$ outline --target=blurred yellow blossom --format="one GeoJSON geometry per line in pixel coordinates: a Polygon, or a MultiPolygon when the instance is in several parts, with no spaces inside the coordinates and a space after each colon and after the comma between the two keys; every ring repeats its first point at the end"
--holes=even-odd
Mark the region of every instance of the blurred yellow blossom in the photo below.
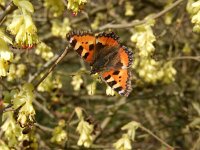
{"type": "MultiPolygon", "coordinates": [[[[0,0],[0,4],[3,6],[5,6],[5,1],[7,0],[0,0]]],[[[2,9],[1,6],[0,9],[2,9]]]]}
{"type": "Polygon", "coordinates": [[[116,150],[132,150],[131,140],[133,142],[135,139],[135,133],[137,129],[140,125],[140,123],[133,121],[131,122],[130,122],[125,125],[120,129],[125,130],[127,130],[127,133],[123,134],[121,138],[116,142],[112,145],[114,146],[116,150]]]}
{"type": "Polygon", "coordinates": [[[0,149],[3,150],[9,150],[11,149],[7,146],[9,145],[6,145],[6,143],[4,141],[0,140],[0,149]]]}
{"type": "Polygon", "coordinates": [[[2,76],[6,76],[7,74],[7,72],[9,68],[8,61],[5,60],[0,58],[0,78],[2,76]]]}
{"type": "Polygon", "coordinates": [[[45,92],[45,91],[48,92],[52,92],[53,89],[60,89],[62,87],[62,83],[60,79],[60,76],[56,75],[54,77],[51,73],[50,75],[48,75],[45,79],[37,88],[38,91],[45,92]]]}
{"type": "Polygon", "coordinates": [[[52,51],[51,47],[50,47],[43,42],[42,42],[38,44],[35,51],[36,54],[41,56],[41,57],[47,61],[54,56],[54,55],[52,51]]]}
{"type": "Polygon", "coordinates": [[[98,13],[95,18],[91,25],[92,29],[96,30],[96,28],[97,30],[100,24],[101,23],[103,22],[101,21],[105,19],[103,14],[99,13],[98,13]]]}
{"type": "Polygon", "coordinates": [[[59,125],[55,127],[53,133],[52,132],[53,135],[51,139],[51,142],[54,142],[58,144],[62,145],[66,142],[68,137],[67,138],[67,133],[64,129],[64,128],[66,125],[65,126],[65,121],[64,120],[60,120],[58,124],[59,125]]]}
{"type": "Polygon", "coordinates": [[[81,7],[87,3],[87,0],[68,0],[67,8],[70,10],[72,10],[75,15],[80,11],[81,7]]]}
{"type": "Polygon", "coordinates": [[[141,124],[135,121],[132,121],[128,123],[121,128],[123,130],[127,130],[127,134],[130,138],[133,142],[135,140],[135,136],[136,128],[137,130],[140,125],[141,124]]]}
{"type": "Polygon", "coordinates": [[[9,61],[10,63],[13,59],[13,54],[8,47],[7,43],[11,43],[10,44],[12,43],[10,38],[4,34],[6,33],[2,32],[4,31],[0,29],[0,46],[1,44],[0,49],[0,77],[2,76],[6,76],[9,68],[9,61]]]}
{"type": "Polygon", "coordinates": [[[19,111],[17,115],[17,122],[23,127],[25,127],[31,125],[35,122],[35,111],[33,107],[32,103],[35,98],[33,91],[33,85],[28,83],[24,84],[20,90],[21,91],[16,92],[13,97],[13,108],[16,109],[14,110],[19,109],[19,111]]]}
{"type": "Polygon", "coordinates": [[[44,5],[52,14],[54,17],[57,17],[61,15],[64,11],[65,7],[63,6],[65,6],[62,0],[45,0],[44,5]]]}
{"type": "Polygon", "coordinates": [[[25,73],[26,69],[27,69],[25,64],[11,64],[9,70],[9,72],[7,76],[7,80],[9,81],[13,81],[14,79],[21,78],[25,73]]]}
{"type": "Polygon", "coordinates": [[[116,150],[132,150],[131,141],[129,138],[130,137],[126,134],[123,134],[123,135],[118,141],[113,144],[113,146],[114,146],[116,150]]]}
{"type": "Polygon", "coordinates": [[[150,26],[153,26],[155,21],[153,20],[149,20],[146,24],[140,25],[136,27],[135,28],[135,32],[132,36],[131,39],[136,45],[137,51],[136,49],[134,62],[133,64],[133,68],[135,69],[139,76],[141,78],[146,82],[148,83],[155,84],[159,81],[163,82],[164,83],[169,83],[175,80],[176,71],[173,67],[173,63],[171,61],[164,63],[157,61],[152,58],[152,56],[155,50],[155,48],[153,44],[154,43],[156,39],[153,33],[152,27],[150,26]]]}
{"type": "Polygon", "coordinates": [[[126,1],[125,4],[125,16],[133,16],[134,14],[134,7],[133,3],[132,5],[130,1],[126,1]]]}
{"type": "Polygon", "coordinates": [[[51,30],[53,35],[55,36],[59,36],[63,38],[63,39],[65,38],[67,33],[69,33],[70,29],[71,31],[69,19],[68,18],[64,18],[64,20],[62,22],[58,20],[53,20],[52,22],[52,26],[51,30]]]}
{"type": "Polygon", "coordinates": [[[5,137],[8,141],[8,145],[11,147],[17,144],[18,142],[17,136],[18,137],[22,135],[22,128],[20,128],[20,127],[16,122],[16,121],[13,116],[14,116],[13,111],[7,111],[9,112],[4,112],[2,117],[3,123],[1,127],[1,130],[4,132],[5,136],[5,137]]]}
{"type": "Polygon", "coordinates": [[[96,91],[96,82],[95,81],[91,83],[86,86],[87,92],[88,90],[88,95],[94,95],[96,91]]]}
{"type": "Polygon", "coordinates": [[[11,23],[8,25],[7,30],[9,30],[11,34],[15,35],[15,41],[14,45],[17,46],[23,47],[25,48],[32,47],[32,46],[37,44],[39,40],[38,39],[37,33],[37,29],[33,21],[31,16],[34,11],[32,4],[28,1],[24,0],[13,0],[14,3],[19,9],[15,11],[14,15],[13,13],[13,18],[11,23]]]}
{"type": "Polygon", "coordinates": [[[109,86],[107,86],[106,91],[106,95],[109,95],[114,96],[115,95],[115,91],[109,86]]]}
{"type": "Polygon", "coordinates": [[[187,10],[190,14],[191,18],[191,21],[194,25],[193,30],[194,32],[198,32],[199,34],[200,30],[200,0],[198,0],[194,2],[194,0],[188,0],[187,6],[187,10]]]}
{"type": "Polygon", "coordinates": [[[71,83],[75,91],[79,91],[82,84],[83,84],[83,80],[80,74],[76,74],[78,75],[74,75],[72,78],[72,82],[71,83]]]}
{"type": "Polygon", "coordinates": [[[78,125],[76,129],[76,130],[80,135],[79,139],[77,144],[80,146],[83,146],[88,148],[92,145],[93,139],[92,133],[94,129],[94,125],[93,124],[89,124],[86,120],[85,122],[82,112],[82,109],[78,107],[75,110],[76,113],[78,117],[79,121],[78,125]]]}

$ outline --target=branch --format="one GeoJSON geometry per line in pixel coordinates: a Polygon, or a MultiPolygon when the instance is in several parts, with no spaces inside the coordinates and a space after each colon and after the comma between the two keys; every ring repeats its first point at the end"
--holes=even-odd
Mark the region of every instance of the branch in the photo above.
{"type": "Polygon", "coordinates": [[[44,131],[51,132],[53,132],[53,129],[45,126],[38,123],[35,123],[35,126],[39,128],[44,131]]]}
{"type": "Polygon", "coordinates": [[[139,25],[147,23],[148,21],[152,19],[156,19],[160,17],[171,10],[177,6],[182,2],[185,0],[178,0],[171,5],[165,9],[156,14],[151,17],[147,19],[144,19],[140,21],[136,20],[129,23],[121,24],[107,24],[99,28],[99,30],[103,30],[112,28],[113,29],[128,28],[129,28],[139,25]]]}
{"type": "Polygon", "coordinates": [[[16,9],[18,8],[12,3],[14,2],[11,2],[6,8],[4,12],[3,10],[3,12],[0,16],[0,26],[2,24],[4,19],[5,19],[5,17],[16,9]]]}
{"type": "Polygon", "coordinates": [[[57,53],[53,58],[50,59],[52,60],[50,60],[43,65],[39,70],[30,77],[29,82],[32,82],[37,79],[38,76],[47,69],[53,64],[54,64],[56,60],[60,57],[57,53]]]}
{"type": "Polygon", "coordinates": [[[123,105],[127,103],[127,101],[125,97],[122,98],[109,109],[112,111],[111,114],[106,117],[101,124],[101,131],[96,133],[96,135],[94,137],[94,143],[96,141],[98,137],[102,134],[103,131],[110,122],[117,112],[123,105]]]}
{"type": "Polygon", "coordinates": [[[7,86],[8,85],[4,84],[4,83],[1,79],[0,81],[0,85],[2,85],[2,87],[6,89],[7,91],[11,91],[10,90],[7,86]]]}
{"type": "Polygon", "coordinates": [[[70,47],[67,46],[61,55],[57,58],[53,64],[49,69],[38,82],[34,85],[34,89],[36,89],[40,84],[51,72],[63,58],[67,55],[68,51],[68,48],[70,47]]]}
{"type": "Polygon", "coordinates": [[[164,141],[156,135],[151,131],[140,124],[140,126],[139,126],[142,130],[146,132],[152,136],[164,145],[170,150],[174,150],[175,148],[171,146],[164,141]]]}
{"type": "MultiPolygon", "coordinates": [[[[99,7],[95,8],[89,12],[88,16],[92,16],[93,15],[97,13],[98,12],[102,11],[107,10],[107,6],[105,5],[101,6],[97,6],[99,7]]],[[[71,23],[71,24],[75,24],[84,20],[88,18],[87,17],[86,15],[84,15],[80,17],[72,20],[71,23]]]]}
{"type": "Polygon", "coordinates": [[[180,60],[186,60],[186,59],[190,60],[194,60],[200,62],[200,56],[179,56],[181,57],[176,57],[169,59],[173,61],[180,60]]]}

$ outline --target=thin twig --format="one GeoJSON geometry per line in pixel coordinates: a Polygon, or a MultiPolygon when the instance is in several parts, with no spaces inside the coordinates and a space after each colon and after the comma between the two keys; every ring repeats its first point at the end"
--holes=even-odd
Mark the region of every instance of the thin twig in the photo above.
{"type": "Polygon", "coordinates": [[[44,131],[51,132],[53,132],[53,129],[42,125],[38,123],[35,123],[35,126],[39,128],[44,131]]]}
{"type": "Polygon", "coordinates": [[[182,2],[185,0],[178,0],[171,5],[165,9],[156,14],[151,17],[147,19],[144,19],[140,21],[137,20],[129,23],[115,24],[107,24],[99,28],[99,30],[103,30],[111,28],[116,29],[125,28],[129,28],[139,25],[143,24],[147,22],[152,19],[156,19],[160,17],[171,10],[177,6],[182,2]]]}
{"type": "Polygon", "coordinates": [[[156,135],[151,131],[143,126],[142,125],[138,126],[144,131],[146,132],[152,136],[164,145],[171,150],[174,150],[175,148],[171,146],[164,141],[156,135]]]}
{"type": "Polygon", "coordinates": [[[186,59],[190,60],[194,60],[200,62],[200,56],[179,56],[181,57],[176,57],[169,59],[173,61],[178,60],[186,60],[186,59]]]}
{"type": "Polygon", "coordinates": [[[39,85],[51,72],[63,58],[67,55],[68,51],[68,48],[70,47],[67,46],[61,55],[57,58],[53,64],[49,69],[43,76],[34,86],[35,90],[39,85]]]}
{"type": "MultiPolygon", "coordinates": [[[[98,7],[93,9],[93,10],[90,11],[88,15],[90,16],[97,13],[97,12],[102,11],[107,9],[107,6],[103,5],[105,6],[98,6],[98,7]]],[[[80,17],[72,20],[71,23],[72,24],[77,24],[77,23],[82,21],[88,18],[87,17],[87,16],[84,15],[80,17]]]]}
{"type": "Polygon", "coordinates": [[[115,104],[114,104],[110,110],[112,110],[111,114],[109,115],[102,121],[101,126],[101,131],[96,133],[96,135],[94,137],[94,141],[96,141],[98,137],[102,134],[102,132],[106,127],[112,119],[116,113],[121,107],[122,106],[127,103],[126,98],[124,97],[122,98],[115,104]]]}
{"type": "Polygon", "coordinates": [[[193,145],[191,149],[192,150],[197,150],[200,145],[200,134],[197,140],[193,145]]]}
{"type": "Polygon", "coordinates": [[[60,56],[56,54],[53,58],[50,59],[52,60],[50,60],[43,65],[36,73],[35,72],[33,76],[31,76],[31,78],[29,80],[30,83],[34,81],[35,81],[38,76],[52,65],[60,56]]]}
{"type": "Polygon", "coordinates": [[[0,83],[4,89],[5,88],[8,92],[9,91],[11,90],[6,86],[2,80],[0,80],[0,83]]]}
{"type": "Polygon", "coordinates": [[[37,107],[41,109],[51,118],[55,118],[53,114],[52,116],[52,113],[43,105],[36,100],[33,101],[33,102],[37,107]]]}
{"type": "Polygon", "coordinates": [[[2,24],[4,19],[5,19],[5,17],[16,9],[18,8],[12,3],[14,2],[11,2],[6,8],[4,12],[3,10],[3,12],[0,16],[0,26],[2,24]]]}

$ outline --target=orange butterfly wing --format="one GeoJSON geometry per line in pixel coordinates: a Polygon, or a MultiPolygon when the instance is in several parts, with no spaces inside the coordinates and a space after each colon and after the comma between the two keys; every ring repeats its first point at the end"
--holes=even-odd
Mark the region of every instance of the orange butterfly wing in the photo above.
{"type": "Polygon", "coordinates": [[[99,33],[97,36],[97,40],[96,41],[97,47],[99,43],[99,46],[106,46],[115,47],[119,47],[120,45],[118,39],[120,38],[112,32],[106,33],[107,32],[101,32],[103,33],[99,33]]]}
{"type": "Polygon", "coordinates": [[[104,71],[101,75],[104,80],[110,87],[121,95],[126,96],[128,96],[132,90],[131,85],[131,79],[130,81],[131,72],[126,69],[121,69],[117,70],[112,70],[105,72],[104,71]]]}
{"type": "Polygon", "coordinates": [[[94,61],[93,58],[95,48],[95,44],[96,38],[92,33],[86,32],[72,32],[67,36],[69,37],[67,37],[71,45],[78,54],[87,62],[91,64],[94,61]]]}
{"type": "Polygon", "coordinates": [[[122,65],[123,66],[119,69],[113,69],[109,71],[103,72],[101,75],[104,80],[110,87],[121,95],[126,96],[128,96],[132,90],[131,83],[131,72],[129,68],[132,64],[133,60],[133,55],[132,51],[129,51],[125,46],[121,46],[119,50],[120,62],[122,65]]]}

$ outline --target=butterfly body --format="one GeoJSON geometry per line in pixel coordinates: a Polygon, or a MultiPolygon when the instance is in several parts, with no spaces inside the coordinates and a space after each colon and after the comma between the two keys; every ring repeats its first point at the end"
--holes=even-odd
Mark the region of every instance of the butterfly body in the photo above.
{"type": "Polygon", "coordinates": [[[117,36],[112,32],[106,33],[107,32],[100,33],[96,36],[89,32],[71,32],[67,37],[71,45],[74,49],[86,62],[90,64],[92,68],[91,73],[92,74],[98,73],[107,84],[113,89],[121,95],[128,96],[132,90],[131,85],[131,80],[130,78],[131,74],[130,69],[129,69],[132,64],[132,58],[133,53],[126,48],[127,47],[121,45],[118,40],[120,38],[117,36]]]}

